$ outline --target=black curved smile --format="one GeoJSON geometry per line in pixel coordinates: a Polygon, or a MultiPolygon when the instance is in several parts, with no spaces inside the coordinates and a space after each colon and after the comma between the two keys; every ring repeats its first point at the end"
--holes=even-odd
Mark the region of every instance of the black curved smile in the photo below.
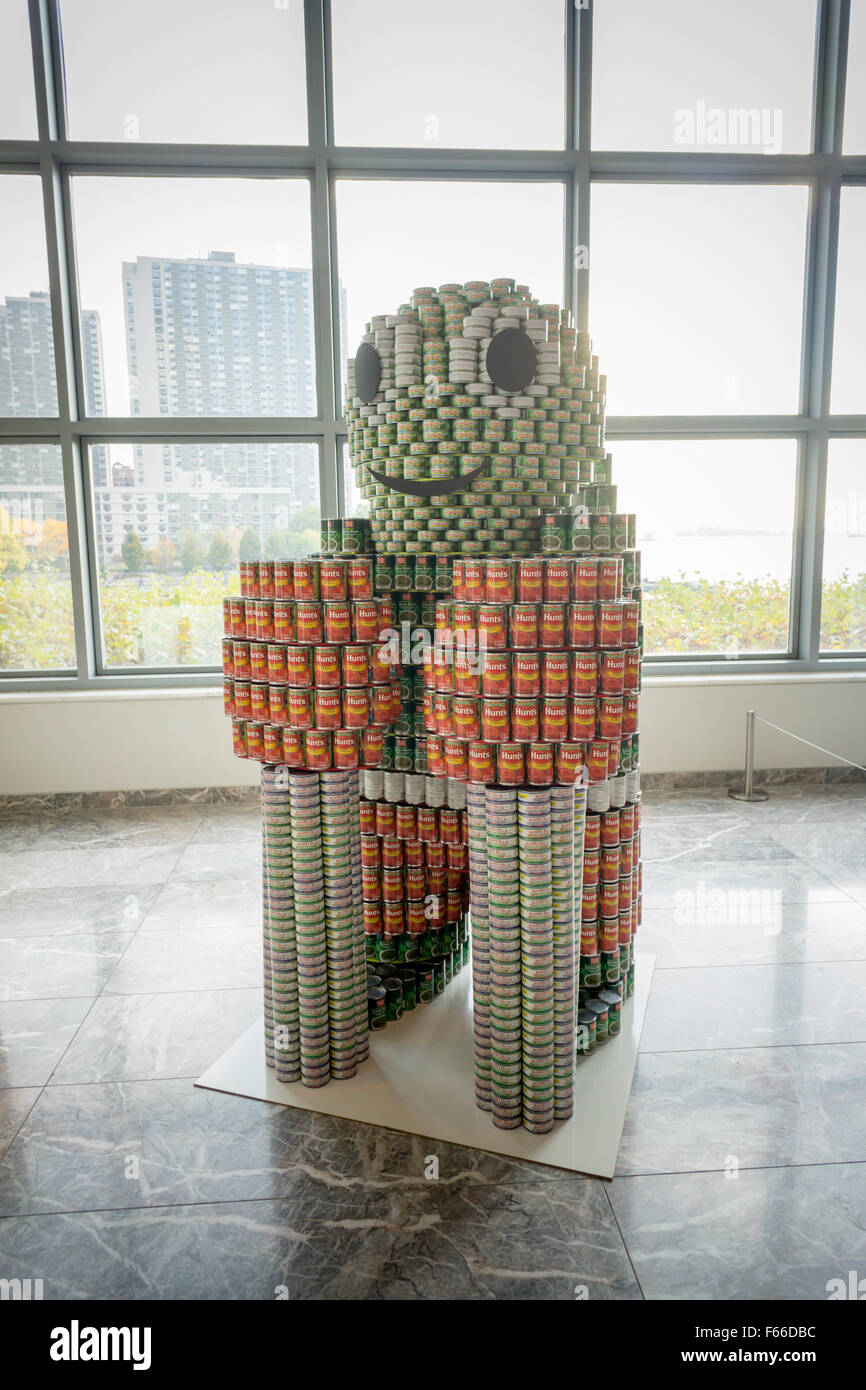
{"type": "Polygon", "coordinates": [[[408,495],[423,497],[441,496],[458,491],[465,491],[473,481],[480,477],[491,462],[491,458],[487,458],[476,470],[458,477],[438,480],[414,480],[403,478],[393,478],[369,468],[370,474],[376,481],[392,490],[408,495]]]}

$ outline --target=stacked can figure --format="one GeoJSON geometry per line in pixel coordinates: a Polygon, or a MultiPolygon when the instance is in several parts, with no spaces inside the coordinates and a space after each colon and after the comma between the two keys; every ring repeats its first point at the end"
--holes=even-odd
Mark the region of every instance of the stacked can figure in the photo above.
{"type": "Polygon", "coordinates": [[[300,1025],[301,1081],[307,1087],[319,1087],[330,1081],[329,991],[324,869],[322,851],[322,819],[318,776],[296,772],[289,774],[298,964],[298,992],[300,1025]]]}
{"type": "Polygon", "coordinates": [[[575,788],[555,787],[550,789],[552,914],[554,981],[555,1069],[555,1120],[570,1119],[574,1105],[573,1099],[575,1055],[574,1048],[579,941],[575,934],[575,880],[581,876],[574,869],[582,863],[575,841],[575,788]]]}
{"type": "Polygon", "coordinates": [[[490,1053],[491,1107],[494,1125],[502,1129],[518,1128],[523,1122],[523,1080],[521,978],[521,895],[520,891],[517,798],[516,789],[487,788],[485,800],[487,847],[490,977],[490,1053]]]}
{"type": "Polygon", "coordinates": [[[476,1102],[482,1110],[490,1111],[492,1105],[491,1068],[490,945],[488,887],[486,792],[482,785],[468,784],[467,789],[469,820],[469,847],[470,903],[474,1038],[475,1086],[476,1102]]]}
{"type": "Polygon", "coordinates": [[[550,1132],[554,1123],[554,1084],[556,1027],[551,832],[551,798],[549,792],[523,788],[517,792],[520,902],[520,939],[522,998],[522,1120],[524,1127],[535,1133],[550,1132]]]}
{"type": "Polygon", "coordinates": [[[274,767],[263,767],[262,773],[263,839],[263,981],[266,1061],[280,1081],[291,1082],[301,1078],[297,954],[295,926],[290,803],[288,789],[277,784],[274,767]]]}

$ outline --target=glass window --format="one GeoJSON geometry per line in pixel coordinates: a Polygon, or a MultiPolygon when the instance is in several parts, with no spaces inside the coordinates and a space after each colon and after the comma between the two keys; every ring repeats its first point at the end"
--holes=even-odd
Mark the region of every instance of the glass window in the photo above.
{"type": "Polygon", "coordinates": [[[866,0],[851,0],[848,51],[848,58],[843,135],[843,154],[856,154],[866,152],[866,81],[863,76],[866,71],[866,0]]]}
{"type": "Polygon", "coordinates": [[[207,0],[147,0],[60,0],[67,93],[68,123],[71,137],[80,140],[227,143],[306,143],[307,131],[303,0],[207,0]]]}
{"type": "MultiPolygon", "coordinates": [[[[310,204],[307,180],[80,177],[73,179],[73,203],[81,304],[100,313],[107,415],[295,416],[316,414],[312,317],[310,204]]],[[[96,359],[88,350],[85,333],[85,375],[91,387],[96,359]]]]}
{"type": "Polygon", "coordinates": [[[701,441],[668,440],[664,441],[622,441],[611,444],[619,509],[636,513],[644,595],[645,654],[672,657],[685,653],[729,656],[787,652],[792,564],[796,441],[725,440],[701,441]]]}
{"type": "Polygon", "coordinates": [[[4,0],[0,13],[0,139],[36,139],[37,127],[27,0],[4,0]]]}
{"type": "Polygon", "coordinates": [[[416,286],[507,276],[527,285],[540,301],[562,303],[563,233],[563,186],[558,183],[501,183],[497,182],[344,180],[337,183],[337,230],[344,340],[352,357],[371,316],[395,311],[416,286]]]}
{"type": "Polygon", "coordinates": [[[0,670],[13,672],[74,669],[76,661],[67,530],[60,447],[54,444],[0,444],[0,670]]]}
{"type": "Polygon", "coordinates": [[[592,145],[595,149],[672,151],[693,149],[775,154],[807,152],[811,144],[812,71],[816,29],[816,0],[729,0],[723,5],[696,4],[693,0],[606,0],[593,7],[592,145]]]}
{"type": "Polygon", "coordinates": [[[238,560],[302,556],[319,548],[319,449],[313,443],[237,443],[111,444],[90,447],[91,483],[103,637],[103,664],[107,667],[146,666],[217,666],[221,664],[222,597],[238,591],[238,560]]]}
{"type": "Polygon", "coordinates": [[[357,485],[348,445],[348,441],[343,441],[340,446],[342,459],[344,494],[344,512],[345,516],[358,517],[369,516],[370,512],[369,501],[361,495],[357,485]]]}
{"type": "Polygon", "coordinates": [[[825,511],[823,575],[820,637],[822,650],[833,652],[861,652],[866,650],[866,439],[831,439],[829,447],[825,511]]]}
{"type": "Polygon", "coordinates": [[[797,186],[626,184],[593,185],[590,260],[590,328],[608,383],[609,414],[698,414],[796,413],[798,402],[805,257],[807,189],[797,186]]]}
{"type": "Polygon", "coordinates": [[[565,71],[564,4],[559,0],[471,0],[439,0],[430,13],[402,0],[331,0],[335,139],[338,144],[457,148],[562,148],[565,123],[564,77],[565,71]]]}
{"type": "Polygon", "coordinates": [[[837,268],[831,406],[833,413],[866,414],[866,335],[863,328],[866,315],[866,260],[863,255],[866,244],[866,187],[844,187],[841,191],[839,243],[837,268]]]}
{"type": "Polygon", "coordinates": [[[4,213],[0,221],[0,416],[58,416],[58,409],[48,271],[40,180],[34,176],[11,175],[0,178],[0,197],[4,213]]]}

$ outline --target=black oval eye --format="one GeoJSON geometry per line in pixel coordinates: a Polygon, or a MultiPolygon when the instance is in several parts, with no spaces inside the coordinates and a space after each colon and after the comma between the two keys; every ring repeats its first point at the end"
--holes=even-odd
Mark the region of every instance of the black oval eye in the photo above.
{"type": "Polygon", "coordinates": [[[486,356],[486,371],[496,386],[511,394],[520,393],[533,381],[537,368],[537,355],[533,342],[525,332],[518,328],[505,328],[496,333],[488,346],[486,356]]]}
{"type": "Polygon", "coordinates": [[[381,360],[377,351],[373,345],[368,343],[362,343],[358,349],[354,361],[356,391],[363,403],[368,404],[373,401],[379,389],[382,372],[381,360]]]}

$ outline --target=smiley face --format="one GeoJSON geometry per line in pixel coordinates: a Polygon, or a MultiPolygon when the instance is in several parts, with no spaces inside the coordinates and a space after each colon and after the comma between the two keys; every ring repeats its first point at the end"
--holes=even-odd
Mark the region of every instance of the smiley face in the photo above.
{"type": "Polygon", "coordinates": [[[577,333],[568,314],[555,305],[539,304],[526,287],[504,280],[420,288],[396,314],[373,317],[350,365],[345,395],[350,454],[362,493],[369,497],[374,541],[412,549],[461,549],[465,541],[479,546],[531,543],[543,508],[568,508],[576,499],[582,426],[595,426],[595,436],[584,441],[598,452],[603,405],[586,377],[591,368],[589,336],[577,333]]]}

